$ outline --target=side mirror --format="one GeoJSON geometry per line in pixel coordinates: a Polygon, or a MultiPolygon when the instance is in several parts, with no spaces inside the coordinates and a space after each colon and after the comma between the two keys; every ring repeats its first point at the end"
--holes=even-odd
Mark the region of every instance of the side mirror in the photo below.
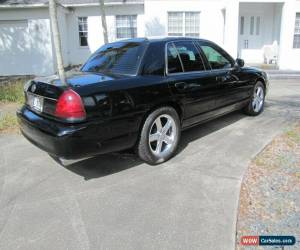
{"type": "Polygon", "coordinates": [[[243,59],[237,58],[235,62],[235,67],[239,67],[239,68],[243,67],[245,63],[243,59]]]}

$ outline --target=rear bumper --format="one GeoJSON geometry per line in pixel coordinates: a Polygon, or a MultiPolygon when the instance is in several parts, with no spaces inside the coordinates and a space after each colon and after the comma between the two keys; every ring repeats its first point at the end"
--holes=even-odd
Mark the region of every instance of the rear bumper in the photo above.
{"type": "Polygon", "coordinates": [[[52,155],[66,159],[78,159],[93,156],[99,154],[107,153],[121,150],[132,147],[136,141],[137,135],[130,134],[114,137],[110,128],[109,123],[99,122],[101,123],[90,123],[71,125],[62,123],[47,119],[36,114],[28,109],[24,106],[20,111],[17,111],[17,115],[20,126],[21,133],[33,144],[52,155]]]}

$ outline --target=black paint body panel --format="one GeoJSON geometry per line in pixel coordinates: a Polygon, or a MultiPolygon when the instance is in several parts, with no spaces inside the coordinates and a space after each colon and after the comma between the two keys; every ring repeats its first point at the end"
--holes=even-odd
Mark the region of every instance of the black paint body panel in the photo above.
{"type": "MultiPolygon", "coordinates": [[[[167,75],[165,67],[165,48],[167,43],[181,39],[202,42],[198,39],[171,38],[152,40],[142,39],[138,41],[146,44],[146,50],[137,74],[133,76],[107,75],[100,73],[80,72],[67,76],[68,85],[81,96],[88,116],[84,122],[74,123],[62,121],[50,115],[35,112],[25,105],[17,114],[23,135],[33,143],[50,154],[67,159],[77,159],[104,153],[123,150],[134,146],[137,141],[142,124],[148,113],[160,106],[171,105],[176,109],[180,116],[183,129],[187,128],[243,107],[248,103],[256,81],[262,80],[268,89],[268,81],[265,73],[257,69],[247,67],[215,70],[208,69],[201,72],[175,74],[167,75]]],[[[47,82],[42,79],[32,81],[25,90],[31,92],[31,84],[37,85],[36,94],[50,98],[54,102],[65,89],[57,78],[47,82]]]]}

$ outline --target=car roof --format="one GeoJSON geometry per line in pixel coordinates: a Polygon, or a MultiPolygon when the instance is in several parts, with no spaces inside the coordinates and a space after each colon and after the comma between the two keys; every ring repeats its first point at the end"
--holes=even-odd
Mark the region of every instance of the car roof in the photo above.
{"type": "Polygon", "coordinates": [[[159,37],[155,36],[157,37],[150,37],[138,38],[134,38],[122,40],[118,41],[121,42],[146,42],[150,43],[161,42],[169,42],[181,40],[194,40],[206,42],[211,42],[209,41],[204,39],[189,37],[159,37]]]}

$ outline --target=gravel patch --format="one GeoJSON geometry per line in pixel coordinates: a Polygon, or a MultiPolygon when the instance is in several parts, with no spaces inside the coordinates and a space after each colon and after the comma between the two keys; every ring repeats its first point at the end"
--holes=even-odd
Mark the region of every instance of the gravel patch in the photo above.
{"type": "Polygon", "coordinates": [[[243,181],[241,190],[237,230],[236,249],[283,249],[275,246],[259,247],[240,246],[240,242],[241,236],[256,235],[283,235],[281,236],[291,235],[295,236],[297,243],[293,246],[286,246],[284,249],[300,249],[300,154],[300,125],[298,124],[273,140],[252,162],[249,167],[243,181]]]}

